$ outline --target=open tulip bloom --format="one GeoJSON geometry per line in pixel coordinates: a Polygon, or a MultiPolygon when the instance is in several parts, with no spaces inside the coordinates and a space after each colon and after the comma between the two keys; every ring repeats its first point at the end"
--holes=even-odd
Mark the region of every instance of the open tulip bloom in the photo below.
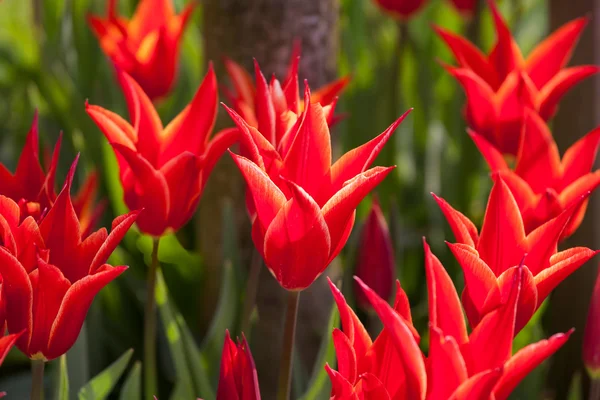
{"type": "Polygon", "coordinates": [[[6,319],[9,332],[16,333],[24,332],[17,341],[17,347],[31,359],[47,361],[59,357],[71,348],[78,336],[88,310],[95,295],[105,286],[121,274],[128,267],[107,265],[106,261],[137,217],[137,211],[115,218],[110,234],[103,228],[86,237],[82,237],[80,224],[75,212],[70,194],[76,163],[71,168],[65,185],[51,208],[38,225],[31,215],[22,220],[20,206],[8,197],[0,196],[0,232],[3,244],[0,248],[0,272],[4,280],[2,287],[2,299],[6,304],[6,319]]]}
{"type": "Polygon", "coordinates": [[[127,20],[118,14],[117,7],[117,0],[107,0],[108,8],[107,17],[89,16],[88,21],[104,52],[118,68],[127,72],[143,87],[148,96],[152,99],[160,98],[168,94],[174,83],[177,70],[179,48],[183,32],[193,10],[195,2],[190,2],[180,15],[176,15],[171,0],[141,0],[131,20],[127,20]]]}
{"type": "MultiPolygon", "coordinates": [[[[14,175],[4,165],[0,163],[0,194],[10,198],[19,205],[21,220],[31,215],[37,222],[45,215],[56,200],[57,195],[55,189],[55,177],[59,156],[62,134],[57,142],[48,165],[45,169],[40,163],[39,148],[38,117],[36,112],[32,125],[27,135],[25,145],[19,158],[14,175]]],[[[95,203],[97,188],[97,174],[93,171],[86,179],[81,190],[73,199],[75,210],[81,224],[82,235],[86,236],[91,232],[101,215],[104,207],[95,203]]]]}
{"type": "Polygon", "coordinates": [[[310,92],[307,85],[305,93],[306,109],[295,123],[286,133],[276,148],[258,130],[248,124],[232,110],[227,109],[241,132],[242,143],[248,150],[249,158],[231,154],[245,179],[251,194],[251,208],[257,212],[253,218],[252,237],[255,245],[265,261],[267,267],[284,289],[291,290],[301,290],[307,288],[324,270],[339,253],[347,241],[355,221],[355,209],[363,198],[392,171],[393,167],[376,167],[367,169],[406,114],[401,117],[383,133],[369,142],[347,153],[332,165],[330,134],[323,105],[310,102],[310,92]]]}
{"type": "Polygon", "coordinates": [[[541,117],[531,109],[526,109],[524,118],[523,131],[514,169],[510,169],[502,154],[482,136],[471,131],[471,136],[493,172],[497,172],[509,187],[520,209],[526,232],[528,233],[555,217],[575,203],[580,203],[560,238],[564,239],[574,233],[581,223],[586,211],[588,200],[580,202],[581,196],[596,189],[600,183],[600,171],[591,172],[600,142],[600,128],[595,129],[579,140],[568,149],[561,160],[558,148],[549,129],[541,117]]]}
{"type": "Polygon", "coordinates": [[[429,305],[429,351],[426,357],[419,348],[419,338],[413,326],[407,297],[398,282],[395,305],[391,306],[357,278],[359,284],[383,323],[384,329],[373,342],[366,330],[351,308],[347,304],[341,292],[330,282],[331,289],[339,311],[342,323],[342,330],[334,330],[333,337],[338,367],[337,371],[326,365],[332,384],[331,400],[384,399],[419,399],[423,400],[454,399],[506,399],[524,377],[565,343],[571,333],[557,334],[548,339],[526,346],[513,355],[512,344],[516,328],[517,308],[523,293],[524,267],[519,267],[509,280],[507,296],[495,310],[486,315],[478,326],[468,333],[459,299],[452,281],[439,261],[431,252],[428,245],[424,242],[429,305]]]}
{"type": "Polygon", "coordinates": [[[117,72],[129,111],[131,124],[115,113],[98,106],[86,104],[87,112],[107,138],[113,147],[119,164],[121,182],[123,186],[125,202],[131,210],[145,209],[136,222],[142,232],[158,237],[170,231],[176,231],[188,222],[196,208],[209,175],[219,158],[238,138],[237,129],[225,129],[210,139],[216,117],[218,100],[216,78],[211,65],[207,74],[190,104],[164,128],[156,110],[142,88],[124,71],[117,72]]]}
{"type": "Polygon", "coordinates": [[[458,67],[446,67],[463,88],[467,96],[466,113],[467,122],[472,129],[484,137],[502,153],[517,154],[520,142],[521,128],[524,107],[533,108],[546,122],[555,114],[559,101],[568,90],[582,80],[599,71],[598,67],[589,65],[565,68],[571,56],[573,49],[587,22],[587,18],[580,18],[565,24],[535,48],[526,60],[524,59],[510,31],[498,10],[494,0],[489,0],[496,29],[497,41],[489,55],[484,54],[464,38],[440,28],[435,30],[448,46],[458,63],[458,67]]]}
{"type": "Polygon", "coordinates": [[[557,245],[564,229],[590,193],[583,196],[574,204],[555,217],[526,235],[521,213],[517,203],[508,186],[501,177],[497,177],[490,194],[482,227],[479,232],[473,223],[465,216],[453,208],[444,200],[434,195],[454,234],[457,243],[448,245],[461,266],[465,277],[465,287],[462,297],[463,304],[471,326],[476,327],[487,314],[498,307],[509,294],[513,275],[518,271],[522,274],[521,291],[517,308],[516,332],[520,331],[552,290],[569,275],[594,256],[597,252],[584,247],[577,247],[558,252],[557,245]]]}

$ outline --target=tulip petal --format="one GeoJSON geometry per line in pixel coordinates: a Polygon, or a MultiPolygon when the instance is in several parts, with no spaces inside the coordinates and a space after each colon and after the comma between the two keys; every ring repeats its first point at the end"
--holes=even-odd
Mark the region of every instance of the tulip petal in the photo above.
{"type": "Polygon", "coordinates": [[[430,334],[432,329],[439,329],[443,335],[451,336],[460,344],[468,342],[468,336],[464,320],[462,309],[458,295],[451,279],[439,260],[432,252],[424,237],[423,242],[425,257],[425,265],[428,293],[429,316],[430,326],[430,334]]]}
{"type": "Polygon", "coordinates": [[[379,316],[394,345],[401,356],[404,366],[404,371],[406,375],[406,398],[425,400],[426,394],[427,376],[422,354],[410,330],[402,318],[382,299],[374,292],[357,278],[355,278],[359,283],[379,316]]]}
{"type": "Polygon", "coordinates": [[[573,330],[568,332],[556,334],[549,338],[529,345],[520,350],[507,361],[504,365],[504,373],[493,389],[494,395],[496,400],[502,400],[507,399],[510,394],[525,377],[542,362],[556,352],[567,341],[573,330]]]}
{"type": "Polygon", "coordinates": [[[281,285],[288,290],[297,290],[306,288],[321,274],[328,265],[331,246],[331,239],[327,224],[319,207],[306,191],[292,182],[288,182],[293,196],[280,210],[266,230],[264,242],[264,255],[266,265],[281,285]]]}
{"type": "Polygon", "coordinates": [[[335,100],[346,87],[349,83],[351,79],[351,76],[346,76],[325,85],[321,87],[312,93],[311,100],[314,103],[320,103],[324,107],[330,104],[335,101],[335,100]]]}
{"type": "Polygon", "coordinates": [[[230,337],[228,329],[227,329],[223,347],[220,365],[220,373],[217,391],[217,400],[230,400],[228,399],[236,400],[240,399],[240,393],[238,393],[236,381],[236,358],[238,350],[236,345],[230,337]]]}
{"type": "Polygon", "coordinates": [[[357,381],[357,359],[352,344],[347,336],[343,332],[336,328],[333,331],[333,342],[334,344],[337,362],[338,372],[347,379],[351,383],[357,381]]]}
{"type": "Polygon", "coordinates": [[[559,202],[569,207],[575,204],[579,204],[561,235],[561,241],[573,234],[583,221],[589,200],[588,193],[595,190],[600,184],[600,171],[596,171],[594,172],[583,176],[567,187],[564,191],[560,193],[559,202]],[[582,197],[586,198],[582,201],[577,201],[582,197]]]}
{"type": "Polygon", "coordinates": [[[51,330],[48,347],[48,353],[44,355],[49,361],[62,355],[73,345],[79,334],[89,308],[95,296],[99,291],[125,271],[128,267],[124,266],[112,267],[106,264],[99,268],[96,274],[87,276],[73,284],[66,293],[51,330]]]}
{"type": "Polygon", "coordinates": [[[127,121],[117,114],[98,106],[90,104],[86,102],[85,107],[88,114],[111,143],[118,143],[131,149],[135,149],[135,142],[137,142],[137,134],[133,127],[127,121]]]}
{"type": "Polygon", "coordinates": [[[498,9],[495,0],[489,0],[488,4],[491,10],[497,37],[496,43],[489,57],[490,64],[495,65],[499,81],[503,81],[510,72],[520,67],[523,61],[519,48],[513,38],[509,28],[498,9]]]}
{"type": "Polygon", "coordinates": [[[4,336],[0,338],[0,367],[4,361],[6,357],[17,340],[24,333],[23,331],[18,333],[4,336]]]}
{"type": "Polygon", "coordinates": [[[530,270],[527,267],[527,255],[524,259],[524,263],[526,267],[516,266],[509,269],[500,276],[497,281],[500,297],[498,298],[489,297],[486,301],[486,311],[494,309],[500,304],[508,301],[516,274],[521,273],[521,285],[520,294],[518,300],[514,334],[516,336],[529,321],[541,303],[538,299],[538,293],[534,277],[530,270]]]}
{"type": "Polygon", "coordinates": [[[468,133],[487,163],[492,172],[501,170],[505,170],[509,168],[501,152],[482,136],[471,130],[468,130],[468,133]]]}
{"type": "Polygon", "coordinates": [[[580,177],[590,172],[593,166],[600,144],[600,126],[582,137],[566,151],[562,160],[562,165],[563,175],[560,188],[561,190],[580,177]]]}
{"type": "Polygon", "coordinates": [[[442,330],[430,324],[430,340],[428,362],[427,368],[428,374],[427,397],[431,399],[447,399],[454,393],[461,383],[467,380],[468,376],[467,368],[456,340],[452,335],[445,335],[442,330]]]}
{"type": "Polygon", "coordinates": [[[330,400],[358,400],[358,398],[354,392],[354,388],[352,384],[345,379],[340,373],[334,370],[326,363],[325,369],[329,376],[332,385],[331,396],[330,400]]]}
{"type": "Polygon", "coordinates": [[[452,207],[443,199],[432,193],[431,193],[447,220],[454,235],[457,242],[465,244],[474,248],[479,240],[479,237],[477,229],[473,223],[464,215],[452,207]]]}
{"type": "Polygon", "coordinates": [[[92,275],[96,273],[101,266],[105,263],[133,224],[141,212],[139,209],[120,216],[114,219],[112,225],[110,234],[104,239],[100,248],[99,248],[90,264],[88,275],[92,275]]]}
{"type": "Polygon", "coordinates": [[[204,160],[202,170],[202,189],[203,189],[215,165],[228,148],[232,146],[239,140],[240,136],[239,130],[235,128],[227,128],[220,131],[209,141],[204,154],[204,160]]]}
{"type": "Polygon", "coordinates": [[[244,103],[249,104],[254,108],[254,94],[255,90],[252,77],[243,67],[226,57],[224,57],[223,62],[225,68],[237,95],[244,103]]]}
{"type": "Polygon", "coordinates": [[[502,368],[493,369],[481,372],[472,376],[461,384],[457,389],[449,398],[449,400],[494,400],[492,390],[502,376],[503,372],[502,368]]]}
{"type": "Polygon", "coordinates": [[[271,144],[276,145],[275,115],[275,111],[269,88],[265,78],[261,71],[257,61],[255,58],[254,63],[256,88],[255,97],[255,110],[258,124],[257,128],[261,133],[271,144]]]}

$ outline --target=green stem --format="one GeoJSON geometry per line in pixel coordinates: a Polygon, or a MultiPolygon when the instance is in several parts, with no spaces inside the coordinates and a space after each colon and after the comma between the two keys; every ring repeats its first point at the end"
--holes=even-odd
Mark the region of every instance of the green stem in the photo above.
{"type": "Polygon", "coordinates": [[[147,291],[147,296],[145,305],[144,322],[144,378],[145,398],[149,399],[153,399],[155,395],[158,395],[157,388],[156,331],[157,333],[156,320],[156,311],[155,290],[158,270],[159,266],[158,257],[158,251],[160,238],[154,238],[152,252],[150,269],[148,270],[147,291]]]}
{"type": "Polygon", "coordinates": [[[281,357],[279,381],[277,400],[289,400],[290,396],[292,364],[293,358],[293,351],[298,309],[300,291],[288,291],[288,298],[284,335],[283,349],[281,357]]]}
{"type": "Polygon", "coordinates": [[[32,377],[31,400],[42,400],[44,397],[44,375],[45,361],[41,360],[32,360],[31,366],[32,368],[32,377]]]}
{"type": "Polygon", "coordinates": [[[592,378],[591,380],[589,396],[589,400],[600,400],[600,379],[596,379],[592,378]]]}
{"type": "Polygon", "coordinates": [[[262,264],[261,256],[255,248],[252,255],[251,264],[247,281],[243,309],[241,327],[241,332],[245,334],[247,340],[249,340],[250,334],[250,319],[255,306],[259,277],[262,264]]]}

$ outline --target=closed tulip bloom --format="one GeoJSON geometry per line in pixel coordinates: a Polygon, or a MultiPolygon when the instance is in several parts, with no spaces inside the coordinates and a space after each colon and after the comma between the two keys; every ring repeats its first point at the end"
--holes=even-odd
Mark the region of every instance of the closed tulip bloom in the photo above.
{"type": "MultiPolygon", "coordinates": [[[[55,189],[55,177],[59,156],[61,141],[60,136],[45,168],[40,162],[39,147],[38,118],[36,113],[30,130],[27,135],[25,145],[19,158],[14,175],[4,165],[0,163],[0,195],[7,196],[19,205],[21,218],[24,219],[31,215],[36,221],[43,217],[54,203],[57,196],[55,189]]],[[[98,221],[104,209],[103,204],[96,204],[97,180],[96,172],[92,172],[86,179],[80,191],[76,196],[76,212],[81,222],[82,235],[87,236],[92,230],[98,221]]]]}
{"type": "Polygon", "coordinates": [[[543,120],[548,121],[556,112],[560,99],[576,84],[599,71],[599,67],[589,65],[573,67],[565,67],[571,57],[574,48],[587,22],[587,18],[581,18],[571,21],[560,28],[536,47],[527,58],[524,58],[509,29],[496,6],[494,0],[489,0],[495,26],[497,40],[491,52],[487,56],[464,38],[441,28],[436,28],[437,33],[448,46],[458,63],[458,67],[447,67],[448,71],[461,85],[467,97],[466,112],[467,122],[472,129],[486,139],[502,153],[516,155],[519,149],[524,109],[528,107],[538,112],[543,120]]]}
{"type": "Polygon", "coordinates": [[[375,3],[386,13],[395,18],[400,20],[404,20],[408,19],[418,12],[421,8],[426,2],[426,0],[374,0],[375,3]]]}
{"type": "Polygon", "coordinates": [[[230,338],[229,331],[226,331],[222,354],[218,387],[217,392],[217,400],[259,400],[261,399],[256,368],[247,342],[244,337],[237,344],[230,338]]]}
{"type": "Polygon", "coordinates": [[[583,347],[583,360],[586,368],[591,378],[594,380],[600,379],[600,274],[598,274],[590,302],[585,330],[584,332],[583,347]]]}
{"type": "MultiPolygon", "coordinates": [[[[355,274],[358,277],[381,297],[385,299],[389,298],[392,292],[395,272],[395,261],[393,251],[393,246],[388,227],[378,201],[375,199],[371,205],[371,209],[361,231],[360,235],[355,274]]],[[[355,282],[355,291],[357,300],[360,306],[366,309],[370,308],[370,304],[359,287],[355,282]]]]}
{"type": "Polygon", "coordinates": [[[258,130],[249,125],[234,111],[228,110],[240,130],[243,144],[247,149],[249,158],[231,154],[245,179],[251,196],[250,205],[253,222],[252,235],[255,246],[262,256],[268,269],[286,290],[302,290],[310,285],[339,253],[347,241],[355,221],[355,209],[363,198],[392,171],[393,167],[380,167],[368,168],[403,118],[399,119],[382,134],[369,142],[345,154],[332,165],[331,140],[323,105],[310,102],[310,92],[307,85],[305,102],[308,106],[277,147],[272,146],[258,130]]]}
{"type": "Polygon", "coordinates": [[[522,216],[515,198],[507,185],[501,177],[497,176],[489,197],[482,227],[479,232],[473,223],[465,216],[453,208],[444,200],[434,195],[454,234],[457,243],[448,245],[462,268],[465,276],[465,287],[462,297],[465,310],[472,327],[477,326],[485,315],[497,307],[507,295],[512,277],[522,263],[523,276],[517,313],[516,332],[520,331],[549,294],[559,283],[598,253],[585,247],[570,248],[563,251],[557,251],[557,245],[564,230],[589,194],[587,193],[576,202],[557,216],[526,235],[522,216]]]}
{"type": "Polygon", "coordinates": [[[471,16],[474,12],[477,6],[477,2],[480,0],[451,0],[451,2],[456,9],[457,11],[466,16],[471,16]]]}
{"type": "Polygon", "coordinates": [[[219,158],[238,138],[237,129],[227,129],[210,138],[217,112],[217,84],[212,65],[190,104],[164,128],[149,98],[138,84],[125,72],[119,71],[118,76],[128,106],[131,124],[115,113],[98,106],[86,104],[86,110],[114,148],[118,161],[125,202],[131,210],[145,209],[136,222],[142,232],[158,237],[168,232],[176,231],[189,221],[196,208],[209,175],[219,158]]]}
{"type": "Polygon", "coordinates": [[[47,361],[61,356],[74,344],[94,296],[105,286],[121,274],[127,267],[123,266],[113,267],[105,262],[137,217],[137,211],[119,217],[114,220],[110,234],[103,228],[86,237],[82,237],[80,225],[71,200],[70,192],[76,161],[69,172],[66,184],[47,214],[39,224],[30,216],[22,220],[18,204],[7,197],[0,195],[0,232],[3,244],[0,248],[0,273],[3,277],[2,297],[6,304],[6,319],[9,332],[13,333],[24,332],[17,342],[17,347],[31,359],[47,361]]]}
{"type": "MultiPolygon", "coordinates": [[[[509,187],[516,200],[522,215],[526,232],[528,233],[555,217],[575,203],[585,194],[596,189],[600,183],[600,172],[592,170],[600,142],[600,128],[593,130],[570,147],[561,159],[557,146],[548,127],[540,116],[528,108],[525,112],[522,138],[514,169],[511,169],[501,153],[483,137],[473,132],[470,134],[493,172],[497,172],[509,187]]],[[[571,235],[581,225],[587,206],[588,200],[581,202],[561,235],[561,241],[571,235]]]]}
{"type": "Polygon", "coordinates": [[[108,8],[106,17],[102,17],[90,15],[87,19],[92,30],[97,37],[104,52],[111,60],[115,66],[131,75],[143,88],[148,95],[153,100],[167,95],[173,86],[177,72],[179,50],[183,32],[193,10],[195,2],[191,2],[180,15],[176,15],[171,0],[141,0],[138,5],[133,17],[129,20],[119,15],[117,8],[117,0],[108,0],[108,8]]]}

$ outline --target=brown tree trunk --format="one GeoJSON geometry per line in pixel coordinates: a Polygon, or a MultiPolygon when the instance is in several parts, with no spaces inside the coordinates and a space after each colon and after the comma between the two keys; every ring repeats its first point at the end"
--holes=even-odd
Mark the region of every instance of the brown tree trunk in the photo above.
{"type": "MultiPolygon", "coordinates": [[[[214,60],[221,83],[224,79],[221,57],[225,55],[252,71],[252,59],[256,57],[266,77],[274,73],[279,77],[283,77],[287,69],[294,40],[301,39],[302,55],[300,66],[300,79],[306,78],[314,89],[334,79],[336,75],[338,0],[207,0],[203,2],[205,47],[207,58],[214,60]]],[[[285,312],[285,293],[265,268],[262,268],[257,296],[259,320],[252,335],[251,346],[257,367],[263,398],[270,399],[275,397],[282,341],[283,319],[285,312]]],[[[225,156],[214,172],[201,205],[200,216],[203,227],[211,227],[200,233],[201,247],[205,262],[212,271],[212,277],[217,276],[221,265],[219,212],[223,197],[233,198],[241,221],[248,226],[243,195],[245,188],[239,172],[225,156]]],[[[321,278],[300,296],[299,322],[295,348],[305,367],[310,371],[331,309],[332,300],[325,281],[321,278]]],[[[252,248],[248,229],[244,229],[243,245],[248,265],[250,260],[248,249],[252,248]]],[[[213,279],[208,291],[214,291],[218,286],[213,279]]]]}
{"type": "MultiPolygon", "coordinates": [[[[561,284],[554,292],[551,298],[550,310],[547,316],[547,326],[549,333],[562,332],[574,327],[576,330],[567,343],[555,356],[551,364],[548,382],[549,395],[558,399],[566,398],[572,378],[577,371],[586,382],[587,378],[581,359],[582,339],[589,301],[595,278],[597,258],[580,269],[561,284]]],[[[562,100],[559,111],[552,125],[553,132],[560,149],[564,151],[579,138],[588,132],[600,123],[600,79],[596,76],[577,86],[562,100]]],[[[571,19],[582,16],[591,16],[590,23],[583,35],[573,56],[571,65],[592,64],[600,64],[600,48],[598,39],[600,39],[600,0],[550,0],[550,26],[552,31],[571,19]]],[[[567,246],[585,246],[595,249],[600,247],[600,237],[598,229],[598,222],[600,215],[600,193],[595,193],[592,197],[586,218],[576,234],[568,240],[567,246]]]]}

